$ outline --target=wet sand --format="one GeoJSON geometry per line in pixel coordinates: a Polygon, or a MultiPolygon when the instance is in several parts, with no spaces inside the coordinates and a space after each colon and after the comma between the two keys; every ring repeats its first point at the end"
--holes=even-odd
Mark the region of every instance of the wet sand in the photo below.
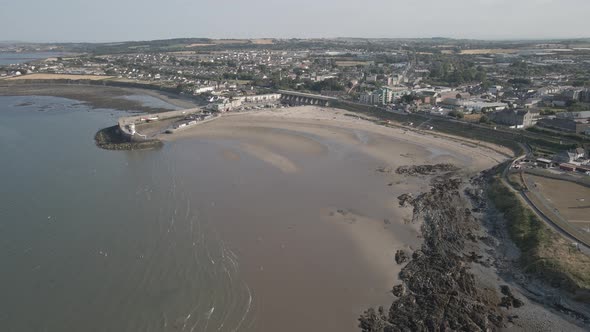
{"type": "Polygon", "coordinates": [[[192,108],[197,107],[197,102],[188,98],[179,96],[160,91],[143,89],[93,85],[75,84],[45,83],[24,83],[18,84],[13,81],[7,80],[0,80],[0,96],[48,96],[68,98],[86,103],[94,108],[102,108],[129,111],[156,112],[166,111],[171,110],[157,107],[152,107],[144,105],[141,101],[125,98],[125,96],[142,95],[150,96],[175,106],[183,108],[192,108]]]}
{"type": "MultiPolygon", "coordinates": [[[[163,321],[156,330],[172,330],[190,321],[189,326],[200,326],[207,317],[207,330],[223,330],[223,324],[249,331],[358,331],[357,319],[365,308],[391,304],[391,288],[396,282],[401,267],[394,263],[395,250],[416,249],[421,243],[418,225],[407,223],[411,216],[410,208],[398,208],[396,198],[399,194],[428,190],[428,179],[378,172],[377,168],[426,163],[452,162],[472,173],[489,167],[504,159],[502,155],[467,144],[395,128],[388,128],[363,120],[345,111],[313,107],[294,108],[225,115],[220,119],[171,135],[161,135],[168,142],[163,150],[150,154],[125,154],[129,165],[125,180],[138,183],[140,189],[131,188],[125,226],[103,227],[96,256],[103,260],[102,251],[109,253],[108,261],[116,263],[99,286],[105,287],[96,303],[110,308],[97,320],[129,330],[154,328],[154,319],[163,321]],[[149,260],[126,258],[131,240],[139,253],[152,253],[149,260]],[[138,285],[133,296],[120,300],[119,295],[134,287],[138,285]],[[159,299],[146,302],[146,292],[159,299]],[[215,250],[217,237],[222,242],[221,250],[215,250]],[[186,211],[186,218],[181,218],[176,211],[186,211]],[[200,227],[213,228],[212,232],[202,232],[200,227]],[[115,298],[125,303],[113,304],[115,298]],[[227,273],[228,265],[236,269],[227,273]]],[[[93,100],[89,93],[94,92],[102,100],[115,99],[118,106],[131,101],[116,97],[141,93],[112,90],[108,87],[45,87],[27,93],[80,95],[81,100],[93,100]]],[[[73,295],[70,307],[51,306],[59,318],[80,305],[81,299],[73,295]]],[[[85,307],[80,322],[92,316],[93,306],[85,307]]],[[[90,271],[101,266],[81,256],[90,271]]],[[[110,179],[113,171],[105,171],[105,176],[110,179]]],[[[82,236],[73,236],[74,240],[82,242],[82,236]]],[[[96,233],[82,235],[95,239],[96,233]]],[[[78,288],[87,286],[80,280],[78,288]]],[[[119,206],[114,202],[104,206],[119,206]]]]}
{"type": "MultiPolygon", "coordinates": [[[[398,208],[394,198],[403,193],[423,191],[429,186],[425,178],[376,172],[379,167],[395,168],[404,165],[450,162],[460,166],[467,176],[503,161],[506,157],[492,150],[395,128],[388,128],[348,115],[347,111],[309,106],[247,113],[226,115],[216,121],[173,135],[162,135],[161,139],[169,141],[195,140],[233,142],[230,148],[220,149],[222,158],[239,169],[243,155],[255,158],[282,175],[285,180],[276,182],[276,193],[298,191],[297,201],[272,200],[263,211],[256,207],[242,212],[247,216],[259,214],[260,218],[246,225],[236,222],[225,223],[220,232],[239,254],[244,275],[254,294],[255,326],[257,331],[287,331],[320,330],[356,331],[358,315],[368,307],[391,304],[392,296],[389,291],[396,282],[400,268],[393,260],[397,249],[415,249],[420,245],[419,226],[407,222],[411,216],[409,208],[398,208]],[[321,193],[309,193],[309,203],[305,196],[305,177],[318,171],[324,162],[334,170],[324,170],[314,184],[321,187],[321,193]],[[354,207],[337,205],[355,201],[354,207]],[[329,199],[331,190],[335,199],[329,199]]],[[[226,220],[222,212],[218,219],[226,220]]]]}

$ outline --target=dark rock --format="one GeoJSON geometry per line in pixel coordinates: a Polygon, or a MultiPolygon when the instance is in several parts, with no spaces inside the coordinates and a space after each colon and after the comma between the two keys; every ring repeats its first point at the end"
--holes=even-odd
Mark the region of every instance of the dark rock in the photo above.
{"type": "Polygon", "coordinates": [[[458,169],[457,167],[451,164],[437,164],[433,165],[421,165],[401,166],[396,169],[396,174],[411,175],[432,175],[437,173],[457,171],[458,169]]]}
{"type": "Polygon", "coordinates": [[[405,207],[412,204],[412,203],[414,199],[412,195],[413,194],[403,194],[399,196],[398,195],[399,206],[401,207],[405,207]]]}
{"type": "Polygon", "coordinates": [[[397,297],[400,297],[404,295],[406,291],[405,285],[401,284],[399,285],[394,286],[392,290],[392,294],[397,297]]]}
{"type": "Polygon", "coordinates": [[[514,296],[509,286],[507,285],[502,285],[500,288],[501,294],[505,295],[501,300],[500,306],[507,308],[513,307],[518,308],[523,306],[524,302],[514,296]]]}
{"type": "MultiPolygon", "coordinates": [[[[503,316],[496,303],[487,297],[476,283],[474,275],[469,272],[470,256],[464,254],[466,243],[478,227],[473,216],[465,211],[465,205],[459,191],[462,184],[461,179],[446,174],[434,177],[431,182],[431,190],[416,197],[406,194],[398,197],[401,206],[411,206],[413,210],[413,221],[422,220],[421,233],[424,239],[420,249],[413,252],[412,258],[402,269],[399,275],[402,285],[397,286],[391,291],[398,297],[390,307],[389,314],[383,325],[377,326],[384,331],[492,331],[503,327],[503,316]]],[[[456,170],[453,165],[433,167],[407,167],[398,169],[398,174],[427,174],[456,170]]],[[[474,252],[471,257],[477,259],[482,258],[474,252]]],[[[364,328],[363,331],[377,331],[364,328]]],[[[510,298],[510,305],[514,305],[510,298]]]]}
{"type": "Polygon", "coordinates": [[[393,170],[389,167],[380,167],[375,171],[382,173],[391,173],[393,170]]]}
{"type": "Polygon", "coordinates": [[[148,149],[161,148],[164,144],[159,140],[150,140],[139,142],[131,142],[120,133],[118,126],[113,126],[101,130],[96,133],[95,138],[95,142],[97,146],[103,149],[110,150],[141,150],[148,149]]]}
{"type": "Polygon", "coordinates": [[[479,255],[472,251],[472,253],[471,251],[467,257],[469,261],[476,262],[480,262],[478,261],[484,257],[481,255],[479,255]]]}
{"type": "Polygon", "coordinates": [[[398,265],[402,264],[409,260],[409,257],[404,250],[397,250],[397,252],[395,254],[395,260],[398,265]]]}

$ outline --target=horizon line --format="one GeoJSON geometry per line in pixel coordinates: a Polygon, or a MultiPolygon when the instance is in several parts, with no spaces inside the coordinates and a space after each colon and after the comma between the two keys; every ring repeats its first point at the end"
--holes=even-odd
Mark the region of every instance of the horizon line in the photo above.
{"type": "Polygon", "coordinates": [[[36,41],[14,40],[0,40],[0,43],[7,44],[74,44],[78,43],[95,44],[121,43],[138,42],[145,42],[160,41],[182,39],[196,39],[219,40],[254,40],[259,39],[282,40],[290,40],[294,39],[303,40],[323,40],[349,39],[372,40],[425,40],[438,39],[459,40],[474,41],[497,42],[510,42],[527,41],[531,42],[538,41],[575,41],[579,40],[590,39],[590,36],[580,37],[582,36],[572,37],[520,37],[498,38],[488,38],[482,37],[478,38],[464,37],[447,37],[443,36],[421,37],[359,37],[349,36],[329,37],[249,37],[245,38],[219,37],[179,37],[165,38],[143,39],[115,40],[93,41],[83,41],[79,40],[63,41],[36,41]]]}

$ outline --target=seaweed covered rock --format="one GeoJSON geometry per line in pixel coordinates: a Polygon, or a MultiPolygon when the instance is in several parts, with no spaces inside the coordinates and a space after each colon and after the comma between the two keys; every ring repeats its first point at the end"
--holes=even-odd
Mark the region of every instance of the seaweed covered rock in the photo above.
{"type": "Polygon", "coordinates": [[[396,169],[396,174],[411,175],[433,175],[438,173],[447,172],[451,172],[459,170],[455,165],[446,163],[440,163],[442,164],[426,165],[421,165],[401,166],[396,169]]]}
{"type": "Polygon", "coordinates": [[[409,256],[407,254],[404,250],[397,250],[395,254],[395,260],[398,265],[402,264],[408,261],[409,260],[409,256]]]}
{"type": "Polygon", "coordinates": [[[159,140],[156,139],[139,142],[131,142],[120,133],[118,126],[114,126],[105,128],[97,132],[95,136],[95,142],[97,146],[103,149],[110,150],[138,150],[159,148],[163,146],[163,143],[159,140]]]}
{"type": "MultiPolygon", "coordinates": [[[[401,206],[413,206],[413,221],[422,221],[421,231],[424,241],[422,246],[412,254],[412,259],[404,266],[399,276],[403,284],[394,287],[392,293],[398,297],[390,307],[387,317],[382,317],[373,310],[370,315],[364,315],[359,318],[362,331],[382,331],[386,332],[401,331],[491,331],[502,327],[505,320],[496,302],[489,299],[477,285],[475,277],[468,268],[472,258],[466,252],[466,243],[473,232],[478,226],[460,194],[462,180],[446,174],[434,178],[431,182],[431,190],[414,197],[407,195],[398,197],[401,206]]],[[[426,174],[436,169],[451,170],[454,166],[416,168],[402,172],[426,174]]]]}

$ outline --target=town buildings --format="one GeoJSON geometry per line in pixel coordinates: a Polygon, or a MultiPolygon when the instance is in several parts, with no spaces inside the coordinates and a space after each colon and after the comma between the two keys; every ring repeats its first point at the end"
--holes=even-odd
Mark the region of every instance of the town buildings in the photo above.
{"type": "Polygon", "coordinates": [[[576,120],[568,118],[545,118],[538,121],[538,125],[544,127],[560,131],[579,134],[583,134],[587,132],[590,128],[590,123],[587,122],[587,120],[576,120]]]}
{"type": "Polygon", "coordinates": [[[496,123],[506,125],[510,127],[519,129],[526,128],[534,126],[537,122],[540,116],[539,111],[535,110],[523,109],[512,110],[514,109],[507,109],[499,111],[488,113],[489,118],[496,123]]]}

